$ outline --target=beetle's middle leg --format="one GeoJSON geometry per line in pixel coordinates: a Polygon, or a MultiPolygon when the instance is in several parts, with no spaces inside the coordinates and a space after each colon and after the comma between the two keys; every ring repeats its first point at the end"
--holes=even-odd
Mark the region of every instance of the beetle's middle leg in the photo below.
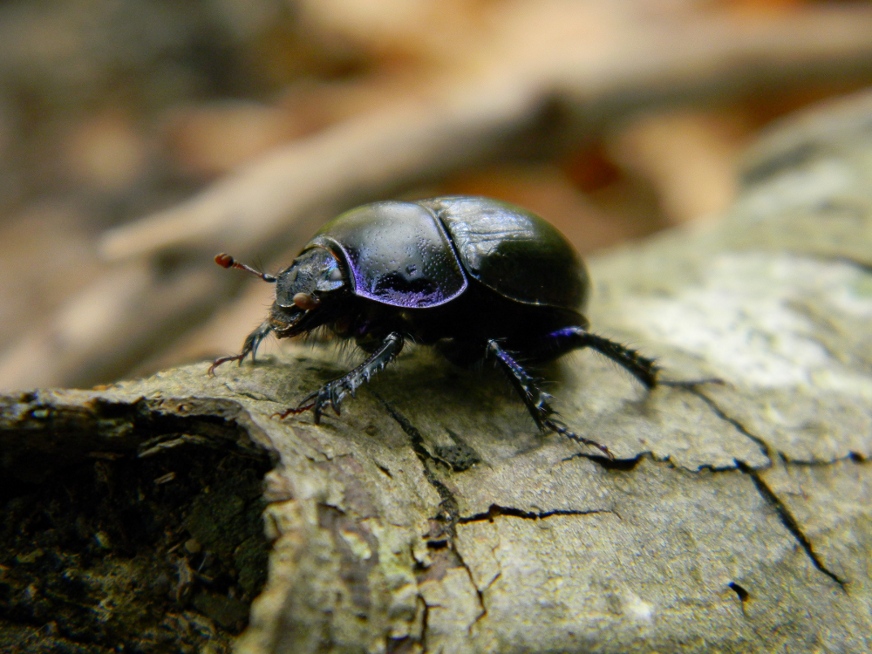
{"type": "Polygon", "coordinates": [[[533,359],[548,360],[556,358],[576,349],[590,348],[611,359],[626,370],[648,389],[654,388],[657,384],[658,367],[653,360],[643,356],[634,350],[604,337],[593,334],[579,326],[570,326],[549,333],[530,349],[525,349],[525,354],[529,354],[533,359]]]}
{"type": "Polygon", "coordinates": [[[487,345],[487,356],[495,359],[521,397],[537,425],[542,429],[548,429],[582,444],[596,447],[611,459],[613,456],[607,447],[597,442],[578,435],[571,431],[560,421],[554,418],[555,412],[549,403],[553,397],[539,388],[535,379],[495,340],[490,340],[487,345]]]}
{"type": "Polygon", "coordinates": [[[404,346],[404,336],[399,332],[391,332],[382,342],[379,346],[363,363],[344,375],[326,384],[302,400],[298,406],[277,414],[281,418],[302,413],[311,409],[314,415],[314,420],[317,425],[323,412],[323,407],[327,405],[331,406],[338,416],[341,402],[349,393],[353,396],[359,387],[370,380],[372,376],[382,370],[395,359],[404,346]]]}

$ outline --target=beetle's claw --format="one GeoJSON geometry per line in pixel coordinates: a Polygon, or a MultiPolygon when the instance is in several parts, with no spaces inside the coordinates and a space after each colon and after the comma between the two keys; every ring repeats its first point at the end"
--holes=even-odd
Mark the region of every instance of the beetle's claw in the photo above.
{"type": "Polygon", "coordinates": [[[588,446],[594,447],[602,452],[609,460],[615,460],[615,457],[608,447],[596,441],[582,437],[567,429],[563,429],[559,433],[575,441],[588,446]]]}
{"type": "Polygon", "coordinates": [[[277,417],[282,420],[291,415],[298,415],[312,409],[315,413],[315,422],[318,423],[318,416],[320,412],[316,408],[316,398],[316,394],[311,394],[304,399],[295,407],[289,408],[281,412],[275,413],[272,417],[277,417]]]}
{"type": "Polygon", "coordinates": [[[561,420],[555,417],[557,413],[548,401],[553,397],[545,392],[540,392],[541,401],[537,407],[539,410],[536,416],[536,421],[540,429],[547,429],[559,434],[581,444],[594,447],[598,449],[607,457],[611,460],[615,458],[608,447],[596,441],[581,436],[570,430],[566,424],[561,420]]]}
{"type": "Polygon", "coordinates": [[[241,365],[242,360],[247,356],[247,352],[234,355],[226,356],[215,359],[208,369],[207,374],[210,376],[214,376],[216,368],[225,363],[233,361],[237,361],[241,365]]]}
{"type": "Polygon", "coordinates": [[[279,417],[279,419],[283,419],[289,416],[295,416],[305,412],[313,408],[310,404],[309,406],[301,406],[293,407],[289,408],[282,412],[274,415],[279,417]]]}
{"type": "Polygon", "coordinates": [[[557,433],[581,444],[594,447],[598,449],[607,457],[611,460],[616,459],[608,447],[591,439],[580,436],[569,429],[562,421],[549,417],[543,419],[543,423],[545,427],[557,433]]]}
{"type": "Polygon", "coordinates": [[[297,406],[276,414],[281,420],[290,415],[298,415],[310,410],[312,411],[314,423],[319,425],[326,406],[330,406],[338,416],[340,413],[341,395],[337,393],[335,388],[328,384],[305,397],[297,406]]]}
{"type": "Polygon", "coordinates": [[[317,403],[318,393],[312,393],[303,399],[297,406],[293,411],[296,414],[302,413],[315,407],[317,403]]]}

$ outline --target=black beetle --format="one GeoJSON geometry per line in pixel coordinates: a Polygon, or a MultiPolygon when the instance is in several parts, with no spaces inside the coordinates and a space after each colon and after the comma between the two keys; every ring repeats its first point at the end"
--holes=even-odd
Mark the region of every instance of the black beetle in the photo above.
{"type": "Polygon", "coordinates": [[[409,202],[385,201],[360,206],[338,216],[319,231],[290,266],[274,276],[256,270],[223,253],[215,257],[220,266],[244,269],[277,284],[275,300],[267,320],[247,337],[239,355],[218,358],[209,369],[253,355],[264,338],[272,332],[280,338],[304,334],[325,325],[341,338],[351,338],[371,356],[353,370],[323,386],[280,416],[312,410],[317,424],[326,404],[338,414],[341,401],[396,358],[407,341],[434,346],[452,362],[463,365],[491,357],[507,375],[539,427],[556,432],[610,454],[605,446],[577,435],[556,418],[548,396],[519,362],[544,363],[575,349],[589,347],[619,363],[649,389],[656,385],[657,368],[652,361],[624,346],[589,332],[584,310],[591,284],[584,265],[566,239],[546,221],[516,206],[483,197],[449,196],[409,202]]]}

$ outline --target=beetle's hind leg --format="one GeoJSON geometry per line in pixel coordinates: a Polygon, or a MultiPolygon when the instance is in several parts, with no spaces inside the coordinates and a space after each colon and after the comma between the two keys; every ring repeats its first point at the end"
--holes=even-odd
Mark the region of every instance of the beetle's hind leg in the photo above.
{"type": "Polygon", "coordinates": [[[227,362],[233,361],[237,361],[241,364],[242,360],[251,353],[252,361],[262,341],[272,332],[272,328],[268,322],[264,322],[256,329],[248,335],[244,342],[243,347],[240,354],[222,357],[215,359],[208,370],[208,374],[212,375],[217,367],[227,362]]]}
{"type": "Polygon", "coordinates": [[[593,334],[578,325],[559,329],[545,336],[529,353],[533,359],[547,360],[556,358],[575,349],[590,348],[609,358],[624,368],[649,390],[656,386],[659,369],[654,360],[644,357],[634,350],[604,337],[593,334]]]}
{"type": "Polygon", "coordinates": [[[363,363],[344,375],[326,384],[302,400],[298,406],[275,415],[281,418],[302,413],[308,410],[313,410],[315,424],[319,423],[325,406],[331,406],[338,416],[341,402],[349,393],[354,395],[357,389],[392,362],[401,351],[404,345],[404,336],[398,332],[393,332],[386,337],[375,351],[363,363]]]}
{"type": "Polygon", "coordinates": [[[542,429],[547,429],[553,431],[579,443],[597,448],[610,458],[614,458],[609,449],[604,445],[576,434],[567,428],[564,423],[554,417],[556,412],[550,405],[551,395],[541,390],[534,379],[526,371],[496,340],[490,340],[487,345],[487,356],[495,359],[521,397],[537,425],[542,429]]]}

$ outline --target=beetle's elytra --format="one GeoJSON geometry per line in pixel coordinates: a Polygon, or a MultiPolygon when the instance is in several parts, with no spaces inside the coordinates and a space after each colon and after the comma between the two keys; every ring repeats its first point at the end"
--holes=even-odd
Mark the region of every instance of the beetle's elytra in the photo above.
{"type": "Polygon", "coordinates": [[[341,401],[396,358],[407,340],[435,347],[453,363],[464,365],[489,357],[505,372],[540,428],[549,429],[609,454],[607,447],[573,433],[555,417],[550,398],[518,361],[542,363],[579,348],[590,347],[620,364],[648,388],[655,386],[657,369],[652,361],[619,344],[589,332],[584,312],[590,286],[585,266],[565,238],[546,221],[519,207],[482,197],[450,196],[410,202],[377,202],[352,209],[324,225],[289,267],[275,276],[261,273],[223,253],[215,258],[219,266],[245,269],[276,285],[276,297],[267,320],[247,337],[240,354],[216,359],[211,368],[255,354],[262,340],[272,332],[279,338],[296,336],[325,325],[341,338],[352,339],[370,355],[362,364],[306,397],[296,408],[287,410],[282,417],[312,409],[316,424],[327,404],[338,414],[341,401]]]}

